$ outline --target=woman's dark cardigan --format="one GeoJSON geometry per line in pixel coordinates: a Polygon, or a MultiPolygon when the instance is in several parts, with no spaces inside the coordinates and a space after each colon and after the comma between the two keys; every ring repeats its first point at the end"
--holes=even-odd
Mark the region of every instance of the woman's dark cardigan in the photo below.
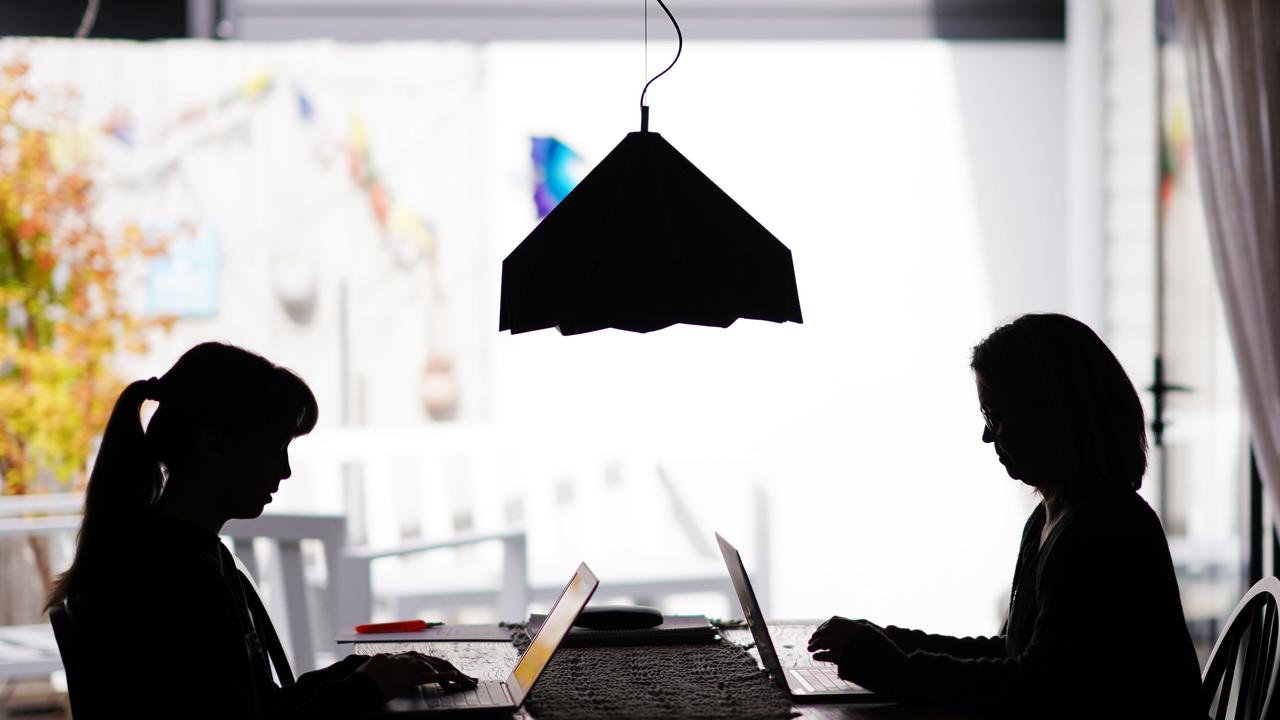
{"type": "Polygon", "coordinates": [[[1065,513],[1040,547],[1045,518],[1044,506],[1037,507],[1025,525],[1016,571],[1006,632],[998,637],[956,638],[891,627],[885,632],[908,656],[905,670],[891,688],[879,688],[910,700],[983,710],[995,715],[1024,718],[1113,717],[1205,720],[1207,712],[1201,690],[1198,660],[1185,623],[1167,541],[1157,516],[1135,492],[1085,503],[1065,513]]]}

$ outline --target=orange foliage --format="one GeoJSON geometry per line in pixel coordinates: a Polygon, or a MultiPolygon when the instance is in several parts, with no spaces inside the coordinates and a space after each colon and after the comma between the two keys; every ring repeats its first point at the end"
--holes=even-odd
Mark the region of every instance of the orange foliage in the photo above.
{"type": "Polygon", "coordinates": [[[133,227],[110,240],[92,219],[93,183],[81,167],[63,168],[54,162],[51,146],[56,136],[31,119],[39,117],[38,97],[26,86],[27,64],[20,59],[0,67],[0,474],[3,478],[1,494],[20,494],[56,484],[81,486],[95,438],[104,426],[123,383],[111,372],[110,362],[117,352],[145,351],[145,332],[156,326],[169,326],[171,319],[141,319],[129,313],[120,298],[120,274],[126,263],[164,252],[164,242],[151,241],[133,227]]]}

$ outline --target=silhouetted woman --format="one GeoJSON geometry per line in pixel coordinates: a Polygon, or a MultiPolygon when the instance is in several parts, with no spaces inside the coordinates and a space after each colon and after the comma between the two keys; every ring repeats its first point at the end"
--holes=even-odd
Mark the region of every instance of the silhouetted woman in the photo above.
{"type": "Polygon", "coordinates": [[[418,684],[432,681],[465,687],[475,683],[444,661],[417,654],[348,657],[334,665],[293,679],[271,623],[254,589],[240,573],[218,535],[225,521],[259,516],[282,480],[289,477],[288,444],[315,427],[318,410],[313,393],[297,375],[241,348],[206,342],[187,351],[163,377],[130,383],[119,396],[106,427],[86,491],[85,510],[73,564],[56,585],[48,605],[66,604],[78,631],[86,694],[95,718],[351,718],[418,684]],[[144,399],[159,403],[144,432],[139,412],[144,399]]]}
{"type": "MultiPolygon", "coordinates": [[[[972,362],[985,427],[982,441],[990,443],[1010,476],[1036,489],[1042,500],[1024,527],[1004,633],[997,637],[957,638],[836,617],[821,625],[808,644],[816,659],[837,663],[841,677],[904,700],[975,709],[997,715],[1024,718],[1206,718],[1207,711],[1201,695],[1198,662],[1185,623],[1167,542],[1157,516],[1137,494],[1147,463],[1143,411],[1135,389],[1113,354],[1089,327],[1071,318],[1054,314],[1032,314],[999,328],[974,348],[972,362]]],[[[973,520],[980,523],[984,508],[968,508],[973,520]]],[[[963,589],[938,587],[939,599],[963,589]]]]}

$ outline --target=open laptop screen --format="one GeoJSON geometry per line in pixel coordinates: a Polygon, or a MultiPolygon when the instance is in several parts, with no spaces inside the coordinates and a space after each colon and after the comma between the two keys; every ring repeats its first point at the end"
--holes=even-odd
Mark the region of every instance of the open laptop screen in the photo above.
{"type": "Polygon", "coordinates": [[[583,608],[587,603],[598,585],[598,579],[584,562],[578,569],[548,614],[546,619],[506,681],[508,689],[516,706],[520,706],[583,608]]]}
{"type": "Polygon", "coordinates": [[[738,551],[716,532],[716,537],[730,577],[763,664],[780,687],[786,688],[784,671],[773,644],[759,604],[752,589],[745,567],[738,551]]]}

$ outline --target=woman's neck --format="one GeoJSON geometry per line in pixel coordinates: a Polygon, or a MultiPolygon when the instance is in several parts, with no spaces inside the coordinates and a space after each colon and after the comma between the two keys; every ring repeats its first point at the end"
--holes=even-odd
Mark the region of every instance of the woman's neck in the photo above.
{"type": "Polygon", "coordinates": [[[1067,508],[1067,504],[1059,497],[1053,494],[1041,492],[1042,504],[1045,509],[1045,521],[1043,525],[1040,537],[1040,546],[1044,545],[1056,524],[1061,518],[1067,508]]]}
{"type": "Polygon", "coordinates": [[[1042,500],[1046,513],[1046,526],[1051,525],[1057,521],[1066,509],[1066,503],[1055,495],[1042,493],[1042,500]]]}

